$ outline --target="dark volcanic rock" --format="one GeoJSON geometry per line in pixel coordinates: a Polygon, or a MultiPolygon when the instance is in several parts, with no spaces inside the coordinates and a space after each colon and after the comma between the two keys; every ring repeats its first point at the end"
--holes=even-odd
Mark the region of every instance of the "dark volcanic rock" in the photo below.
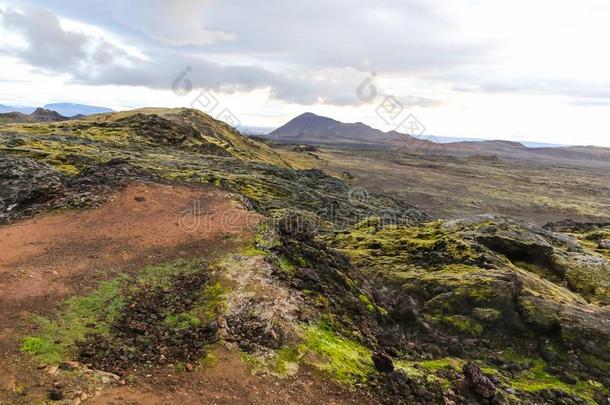
{"type": "Polygon", "coordinates": [[[49,391],[49,399],[53,401],[59,401],[64,399],[64,395],[62,391],[58,389],[53,389],[49,391]]]}
{"type": "Polygon", "coordinates": [[[463,368],[464,379],[466,386],[470,388],[476,392],[476,393],[485,398],[492,398],[495,394],[496,388],[492,381],[482,373],[481,369],[473,362],[468,362],[463,368]]]}
{"type": "Polygon", "coordinates": [[[96,368],[122,375],[137,363],[195,362],[204,355],[205,345],[217,342],[218,325],[214,320],[208,323],[173,326],[166,321],[167,314],[183,314],[192,309],[196,302],[191,298],[199,296],[209,280],[207,269],[190,274],[175,275],[170,286],[147,285],[128,295],[125,307],[121,315],[111,326],[112,337],[101,334],[88,335],[86,341],[79,344],[79,358],[84,363],[92,363],[96,368]]]}
{"type": "Polygon", "coordinates": [[[15,157],[7,155],[0,155],[0,223],[26,217],[36,213],[56,208],[79,207],[87,207],[99,205],[114,191],[136,180],[157,180],[155,176],[133,166],[124,160],[114,159],[104,163],[86,167],[78,176],[68,177],[61,174],[48,164],[30,159],[15,157]]]}
{"type": "Polygon", "coordinates": [[[64,191],[62,183],[62,178],[60,174],[50,166],[44,163],[28,159],[19,158],[8,156],[0,156],[0,219],[10,216],[11,212],[15,212],[26,209],[33,204],[45,203],[62,195],[64,191]]]}
{"type": "Polygon", "coordinates": [[[376,352],[371,357],[373,361],[375,367],[378,371],[383,372],[390,372],[394,371],[394,365],[392,359],[386,355],[382,353],[376,352]]]}
{"type": "Polygon", "coordinates": [[[69,179],[66,184],[72,189],[92,191],[89,189],[102,187],[115,188],[125,185],[137,180],[155,180],[157,178],[149,173],[132,165],[127,161],[120,159],[113,159],[105,163],[87,167],[77,176],[69,179]]]}
{"type": "Polygon", "coordinates": [[[197,131],[190,126],[181,124],[156,115],[138,113],[122,119],[117,120],[115,125],[123,127],[124,126],[128,127],[140,136],[147,138],[159,144],[180,145],[190,138],[194,138],[198,137],[197,131]]]}

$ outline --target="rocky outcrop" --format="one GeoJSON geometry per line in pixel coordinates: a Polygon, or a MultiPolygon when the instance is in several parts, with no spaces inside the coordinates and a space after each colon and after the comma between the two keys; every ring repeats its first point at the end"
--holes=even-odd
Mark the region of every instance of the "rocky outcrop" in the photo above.
{"type": "Polygon", "coordinates": [[[471,389],[477,394],[484,398],[493,398],[495,394],[496,388],[492,381],[482,373],[481,369],[473,362],[469,362],[463,366],[463,370],[465,386],[469,389],[471,389]]]}
{"type": "Polygon", "coordinates": [[[13,220],[30,216],[36,213],[58,208],[90,207],[98,205],[105,201],[113,191],[136,180],[153,180],[154,176],[134,167],[125,161],[116,159],[105,163],[86,167],[78,176],[72,177],[65,176],[49,165],[35,160],[4,155],[0,155],[0,218],[0,223],[5,223],[13,220]]]}
{"type": "Polygon", "coordinates": [[[49,165],[29,159],[22,159],[15,157],[0,155],[0,190],[0,219],[9,217],[18,212],[28,210],[31,206],[43,204],[61,196],[64,192],[63,180],[61,175],[49,165]]]}
{"type": "Polygon", "coordinates": [[[471,356],[488,361],[493,352],[509,346],[535,357],[540,356],[556,369],[602,380],[609,385],[606,373],[610,364],[610,309],[606,305],[607,283],[610,278],[607,261],[571,237],[500,217],[482,216],[447,222],[440,221],[417,226],[380,226],[374,221],[369,220],[331,238],[333,245],[348,255],[356,266],[377,281],[380,292],[374,295],[377,304],[388,310],[388,316],[401,327],[392,333],[395,339],[378,338],[389,352],[414,355],[413,350],[405,350],[405,339],[415,341],[421,353],[432,353],[436,356],[471,356]]]}

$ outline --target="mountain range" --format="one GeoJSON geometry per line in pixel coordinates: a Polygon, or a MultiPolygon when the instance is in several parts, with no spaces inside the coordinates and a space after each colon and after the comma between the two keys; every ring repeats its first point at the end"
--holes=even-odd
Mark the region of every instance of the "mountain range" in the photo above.
{"type": "Polygon", "coordinates": [[[8,124],[11,123],[26,123],[49,122],[65,121],[71,119],[75,119],[83,117],[83,115],[78,115],[69,118],[60,114],[57,112],[52,110],[41,108],[36,108],[32,113],[28,114],[20,112],[14,112],[0,113],[0,123],[8,124]]]}
{"type": "Polygon", "coordinates": [[[431,136],[427,139],[419,138],[394,131],[385,132],[367,125],[361,122],[353,123],[344,123],[331,118],[307,112],[298,116],[266,135],[271,140],[282,143],[298,143],[350,147],[403,149],[409,152],[427,154],[460,156],[489,155],[514,158],[541,159],[564,159],[581,161],[610,161],[610,148],[590,146],[561,146],[537,144],[526,145],[520,142],[501,140],[472,140],[453,142],[447,142],[445,138],[439,142],[435,137],[431,136]]]}
{"type": "MultiPolygon", "coordinates": [[[[113,110],[105,107],[73,103],[51,103],[43,106],[42,108],[54,111],[65,117],[73,117],[79,115],[90,115],[100,113],[106,113],[113,112],[113,110]]],[[[25,114],[30,114],[35,111],[38,107],[24,106],[13,106],[0,104],[0,113],[6,113],[17,112],[25,114]]]]}

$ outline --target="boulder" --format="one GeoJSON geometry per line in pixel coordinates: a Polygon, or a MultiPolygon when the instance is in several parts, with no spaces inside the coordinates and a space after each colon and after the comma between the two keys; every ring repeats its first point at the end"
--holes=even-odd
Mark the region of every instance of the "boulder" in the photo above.
{"type": "Polygon", "coordinates": [[[464,382],[467,387],[475,392],[479,395],[485,398],[493,398],[496,392],[496,388],[493,382],[488,377],[483,374],[481,370],[474,362],[470,361],[463,366],[462,372],[464,376],[464,382]]]}
{"type": "Polygon", "coordinates": [[[394,371],[394,366],[393,362],[391,358],[384,354],[379,352],[374,352],[371,357],[375,367],[377,371],[381,372],[386,373],[394,371]]]}

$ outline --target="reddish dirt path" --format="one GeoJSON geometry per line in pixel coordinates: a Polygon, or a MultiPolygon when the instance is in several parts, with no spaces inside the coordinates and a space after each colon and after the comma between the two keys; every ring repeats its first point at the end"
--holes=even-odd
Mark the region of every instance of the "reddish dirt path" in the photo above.
{"type": "MultiPolygon", "coordinates": [[[[192,188],[146,183],[134,183],[115,195],[113,200],[97,209],[51,213],[0,228],[0,378],[0,403],[28,403],[45,401],[51,388],[58,382],[73,388],[85,385],[78,375],[61,373],[50,375],[19,353],[17,337],[28,330],[26,316],[31,313],[48,314],[64,299],[72,295],[85,293],[101,281],[121,272],[131,272],[153,264],[170,261],[182,257],[201,257],[221,255],[238,247],[253,236],[249,229],[258,217],[240,208],[227,193],[212,187],[192,188]],[[185,212],[199,206],[200,225],[187,232],[180,225],[180,218],[187,225],[193,225],[193,216],[185,218],[185,212]]],[[[283,403],[339,404],[371,402],[369,398],[361,398],[307,372],[285,379],[252,375],[237,352],[221,348],[216,351],[218,364],[212,368],[190,372],[160,369],[150,369],[124,386],[106,386],[95,388],[97,395],[91,392],[86,402],[102,404],[186,404],[205,403],[222,404],[245,403],[250,404],[283,403]]]]}
{"type": "Polygon", "coordinates": [[[91,404],[140,404],[153,405],[178,404],[215,404],[219,405],[242,404],[254,404],[258,405],[273,404],[323,404],[327,405],[375,403],[372,399],[344,389],[326,381],[321,377],[302,370],[297,376],[280,378],[252,374],[246,365],[242,362],[238,353],[221,348],[215,351],[214,355],[218,363],[215,367],[186,373],[177,373],[170,370],[164,374],[156,373],[146,378],[136,387],[118,387],[107,390],[98,397],[92,399],[91,404]]]}
{"type": "Polygon", "coordinates": [[[136,182],[117,195],[114,200],[96,210],[66,211],[26,220],[13,225],[0,227],[0,347],[11,336],[18,316],[25,311],[36,313],[45,312],[62,298],[74,294],[114,274],[181,257],[198,256],[220,252],[231,246],[230,238],[220,238],[225,230],[246,229],[247,221],[252,215],[236,206],[227,194],[212,187],[200,189],[136,182]],[[198,206],[200,226],[189,227],[197,223],[187,212],[198,206]],[[230,228],[224,226],[222,215],[225,211],[231,213],[230,228]],[[178,222],[189,225],[188,232],[178,222]]]}

